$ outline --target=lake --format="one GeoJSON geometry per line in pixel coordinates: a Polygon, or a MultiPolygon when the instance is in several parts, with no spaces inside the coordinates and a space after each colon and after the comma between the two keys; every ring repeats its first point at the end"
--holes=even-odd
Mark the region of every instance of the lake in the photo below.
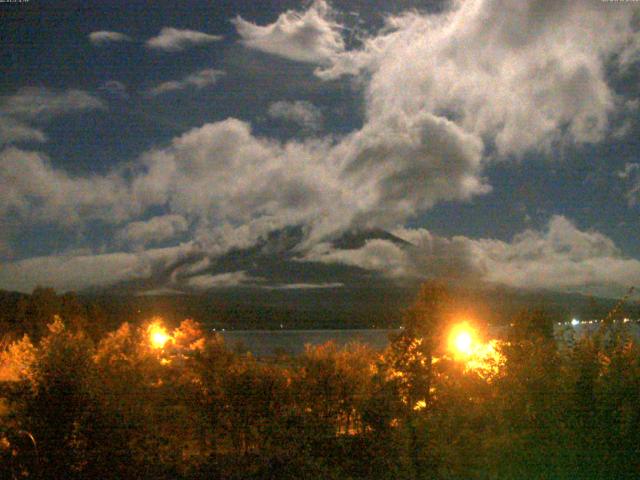
{"type": "MultiPolygon", "coordinates": [[[[351,342],[357,342],[367,345],[376,350],[382,351],[389,343],[389,336],[398,334],[401,329],[357,329],[313,330],[284,330],[246,330],[218,331],[230,348],[240,345],[256,356],[270,356],[280,353],[285,353],[296,355],[303,353],[306,344],[320,345],[333,340],[339,348],[351,342]]],[[[590,323],[586,322],[576,325],[566,324],[554,326],[556,337],[566,337],[572,330],[577,337],[590,334],[596,331],[599,325],[594,321],[590,323]]],[[[640,328],[636,320],[624,325],[635,339],[640,339],[640,328]]],[[[500,336],[504,333],[504,328],[494,328],[494,336],[500,336]]]]}

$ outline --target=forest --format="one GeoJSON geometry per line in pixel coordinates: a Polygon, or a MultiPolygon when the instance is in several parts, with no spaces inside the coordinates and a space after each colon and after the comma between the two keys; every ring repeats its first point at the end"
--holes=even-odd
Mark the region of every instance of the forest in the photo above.
{"type": "Polygon", "coordinates": [[[489,338],[485,324],[442,283],[426,283],[403,315],[403,329],[382,353],[355,343],[339,349],[334,343],[308,347],[300,356],[255,357],[230,345],[191,318],[174,325],[160,317],[114,325],[101,325],[95,312],[41,290],[39,299],[22,308],[20,321],[4,325],[0,353],[0,478],[79,479],[593,479],[639,478],[640,469],[640,348],[616,309],[612,309],[591,336],[577,336],[570,327],[554,333],[552,317],[537,308],[515,314],[501,338],[489,338]]]}

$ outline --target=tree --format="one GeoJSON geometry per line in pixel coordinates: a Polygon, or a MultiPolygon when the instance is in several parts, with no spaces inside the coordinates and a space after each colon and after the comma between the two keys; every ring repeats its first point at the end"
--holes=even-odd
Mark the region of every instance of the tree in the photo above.
{"type": "Polygon", "coordinates": [[[54,315],[59,314],[60,307],[60,303],[54,289],[50,288],[36,287],[30,296],[24,297],[19,300],[16,311],[16,324],[22,333],[27,333],[33,338],[37,340],[43,336],[48,334],[47,325],[54,321],[54,315]]]}
{"type": "Polygon", "coordinates": [[[42,476],[46,478],[74,478],[81,474],[87,461],[88,451],[88,439],[85,428],[94,404],[95,394],[95,372],[92,359],[93,344],[81,333],[76,334],[66,331],[61,319],[57,317],[48,327],[49,332],[39,343],[34,360],[25,376],[31,383],[30,387],[15,404],[21,428],[32,434],[37,443],[42,463],[42,476]]]}
{"type": "Polygon", "coordinates": [[[541,339],[550,343],[554,342],[553,319],[549,313],[543,309],[539,308],[538,309],[524,310],[518,313],[513,320],[510,333],[511,340],[520,341],[528,339],[541,339]]]}

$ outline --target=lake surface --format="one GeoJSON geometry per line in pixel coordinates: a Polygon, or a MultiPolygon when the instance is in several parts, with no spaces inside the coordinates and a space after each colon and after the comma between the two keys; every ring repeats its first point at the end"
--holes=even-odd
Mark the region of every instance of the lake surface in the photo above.
{"type": "MultiPolygon", "coordinates": [[[[400,329],[358,329],[324,330],[248,330],[218,331],[230,348],[241,346],[256,356],[270,356],[281,353],[296,355],[303,353],[306,344],[320,345],[330,341],[335,342],[338,347],[342,347],[352,342],[356,342],[367,345],[376,350],[382,351],[389,343],[389,336],[399,334],[400,329]]],[[[572,334],[576,337],[593,334],[599,326],[595,321],[591,323],[582,323],[578,325],[563,324],[554,326],[556,337],[568,339],[572,334]]],[[[636,340],[640,339],[640,327],[637,320],[625,324],[624,327],[636,340]]],[[[496,337],[505,333],[504,327],[491,329],[496,337]]]]}
{"type": "Polygon", "coordinates": [[[389,334],[396,334],[401,331],[397,329],[351,329],[349,330],[239,330],[219,332],[228,346],[232,348],[239,344],[256,356],[268,356],[280,353],[286,353],[296,355],[304,352],[305,344],[320,345],[332,340],[339,348],[355,341],[367,345],[376,350],[383,350],[389,343],[389,334]]]}

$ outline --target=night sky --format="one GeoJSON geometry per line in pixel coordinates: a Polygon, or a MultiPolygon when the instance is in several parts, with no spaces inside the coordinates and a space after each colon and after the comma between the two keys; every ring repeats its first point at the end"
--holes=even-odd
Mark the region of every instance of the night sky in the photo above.
{"type": "Polygon", "coordinates": [[[272,288],[341,288],[358,277],[313,276],[309,272],[359,271],[394,282],[447,276],[520,288],[618,295],[640,282],[640,3],[590,0],[347,1],[58,1],[30,0],[24,3],[0,3],[0,288],[30,292],[38,284],[62,290],[108,287],[129,282],[159,292],[192,292],[231,287],[272,288]],[[256,248],[261,256],[287,260],[289,276],[277,276],[257,261],[232,262],[229,258],[256,258],[256,248]],[[348,245],[338,239],[362,231],[363,241],[348,245]]]}

